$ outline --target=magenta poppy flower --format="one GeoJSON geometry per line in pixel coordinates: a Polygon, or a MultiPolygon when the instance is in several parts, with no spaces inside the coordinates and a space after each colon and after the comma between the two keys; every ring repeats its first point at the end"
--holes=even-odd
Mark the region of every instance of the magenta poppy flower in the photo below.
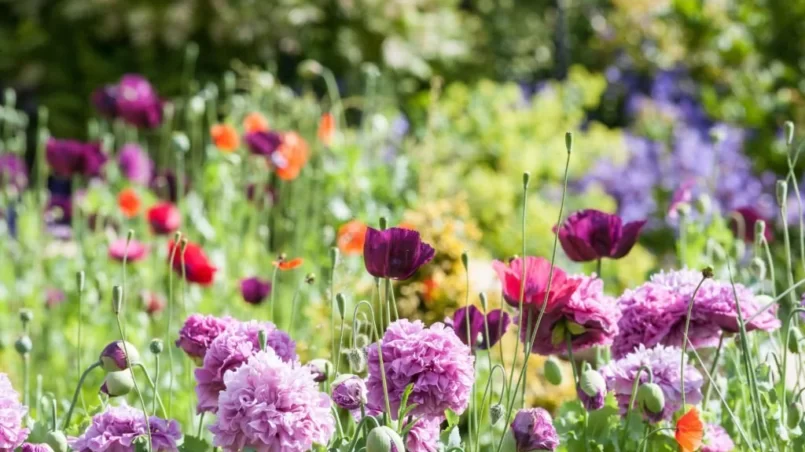
{"type": "Polygon", "coordinates": [[[421,240],[420,234],[416,231],[400,228],[391,228],[381,231],[368,227],[365,235],[364,252],[364,260],[367,271],[373,276],[380,278],[387,278],[401,280],[408,279],[421,267],[432,260],[436,251],[429,245],[421,240]]]}
{"type": "Polygon", "coordinates": [[[98,111],[105,116],[113,118],[120,118],[132,125],[143,128],[154,128],[160,125],[163,119],[163,102],[159,97],[156,91],[147,79],[139,75],[133,74],[127,74],[122,77],[118,84],[105,86],[95,91],[92,96],[92,102],[98,111]]]}
{"type": "Polygon", "coordinates": [[[529,256],[524,259],[520,258],[513,259],[508,265],[494,260],[493,265],[503,286],[503,294],[505,301],[514,307],[519,308],[521,283],[523,272],[523,264],[526,268],[523,307],[540,310],[547,299],[546,312],[551,312],[560,308],[565,305],[581,283],[578,279],[570,278],[559,266],[554,266],[549,290],[548,285],[551,269],[551,263],[545,258],[529,256]]]}
{"type": "Polygon", "coordinates": [[[257,131],[247,133],[244,137],[244,141],[252,154],[268,157],[272,155],[282,145],[282,137],[279,133],[271,131],[257,131]]]}
{"type": "Polygon", "coordinates": [[[668,210],[668,217],[673,220],[678,218],[680,205],[688,204],[692,201],[693,195],[692,191],[694,187],[695,183],[693,179],[688,179],[680,185],[678,189],[674,191],[668,210]]]}
{"type": "Polygon", "coordinates": [[[151,182],[154,166],[154,164],[147,153],[137,144],[132,143],[128,143],[121,148],[118,157],[118,163],[120,170],[124,177],[130,181],[143,186],[147,186],[151,182]]]}
{"type": "Polygon", "coordinates": [[[742,219],[740,227],[735,218],[730,219],[729,226],[735,236],[742,234],[740,238],[749,243],[755,242],[755,226],[757,222],[761,222],[765,223],[764,236],[767,242],[773,241],[773,235],[768,220],[761,215],[757,210],[751,207],[744,207],[735,209],[734,213],[742,219]]]}
{"type": "Polygon", "coordinates": [[[455,333],[463,343],[475,348],[485,350],[495,345],[505,333],[511,321],[510,316],[505,312],[499,309],[491,311],[485,316],[475,305],[470,306],[457,309],[452,318],[448,318],[445,322],[448,326],[452,326],[455,333]],[[467,333],[467,315],[469,315],[469,337],[467,333]],[[488,324],[489,334],[487,338],[486,330],[488,324]]]}
{"type": "Polygon", "coordinates": [[[272,287],[270,282],[261,279],[257,277],[249,277],[241,280],[240,284],[241,288],[241,293],[245,301],[251,304],[261,304],[270,293],[272,287]]]}
{"type": "Polygon", "coordinates": [[[0,154],[0,187],[4,187],[8,185],[14,187],[19,191],[25,189],[28,183],[28,172],[26,163],[22,158],[14,154],[8,153],[0,154]]]}
{"type": "Polygon", "coordinates": [[[123,237],[112,242],[109,247],[109,257],[113,259],[121,262],[125,260],[128,262],[136,262],[145,258],[148,254],[148,250],[146,246],[137,240],[132,240],[127,244],[127,240],[123,237]]]}
{"type": "Polygon", "coordinates": [[[560,242],[568,257],[572,260],[578,262],[592,261],[603,258],[619,259],[627,255],[636,242],[641,229],[647,221],[637,221],[624,224],[620,217],[592,209],[588,209],[571,214],[559,228],[554,227],[554,232],[558,232],[560,242]]]}
{"type": "Polygon", "coordinates": [[[74,176],[95,177],[99,176],[102,168],[107,159],[106,155],[102,152],[100,142],[94,142],[86,143],[74,140],[61,140],[50,138],[46,145],[46,159],[55,174],[61,177],[70,178],[74,176]]]}

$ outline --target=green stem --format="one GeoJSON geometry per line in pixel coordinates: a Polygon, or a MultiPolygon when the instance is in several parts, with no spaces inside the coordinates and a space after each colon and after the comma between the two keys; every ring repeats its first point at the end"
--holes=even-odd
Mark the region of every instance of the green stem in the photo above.
{"type": "Polygon", "coordinates": [[[68,428],[72,415],[74,409],[77,402],[78,396],[81,391],[82,386],[86,378],[90,372],[96,368],[101,366],[101,362],[97,361],[91,365],[86,369],[84,371],[80,377],[77,385],[69,408],[66,415],[62,428],[62,430],[66,430],[68,428]]]}
{"type": "Polygon", "coordinates": [[[289,318],[287,331],[289,335],[293,336],[292,334],[292,330],[294,326],[294,319],[296,311],[296,306],[301,286],[305,282],[301,282],[303,283],[298,284],[295,290],[292,300],[291,312],[289,318]]]}
{"type": "MultiPolygon", "coordinates": [[[[689,330],[691,317],[696,295],[707,277],[703,275],[692,295],[688,304],[685,326],[683,337],[683,344],[680,362],[680,375],[685,376],[685,367],[689,330]]],[[[685,378],[680,378],[681,404],[680,410],[684,413],[686,400],[685,395],[685,378]]]]}
{"type": "Polygon", "coordinates": [[[144,416],[146,425],[146,430],[148,441],[147,448],[148,452],[153,450],[153,445],[152,441],[149,416],[145,402],[142,393],[139,388],[137,381],[127,348],[127,343],[123,327],[121,322],[119,313],[117,313],[115,317],[122,343],[126,359],[127,366],[131,374],[134,385],[134,388],[138,396],[144,416]]]}
{"type": "MultiPolygon", "coordinates": [[[[720,356],[723,346],[724,340],[724,336],[723,332],[719,339],[719,341],[709,373],[712,375],[715,374],[720,356]]],[[[704,393],[703,404],[703,409],[707,407],[709,403],[710,394],[712,389],[712,382],[708,381],[706,389],[704,393]]]]}
{"type": "MultiPolygon", "coordinates": [[[[160,358],[157,353],[155,356],[155,374],[153,387],[154,393],[154,398],[152,402],[152,408],[151,412],[156,414],[157,401],[159,397],[158,389],[155,383],[159,381],[160,371],[160,358]]],[[[167,420],[167,414],[164,407],[160,402],[160,407],[164,416],[167,420]]]]}
{"type": "Polygon", "coordinates": [[[203,423],[206,412],[202,412],[199,418],[199,420],[197,430],[197,438],[201,438],[203,427],[203,423]]]}
{"type": "MultiPolygon", "coordinates": [[[[573,355],[572,340],[572,335],[568,332],[566,340],[567,344],[567,350],[569,362],[572,370],[573,376],[574,388],[577,392],[579,389],[580,381],[577,370],[575,360],[573,355]]],[[[586,409],[584,406],[582,410],[584,424],[583,435],[584,447],[585,451],[589,451],[589,445],[587,428],[588,420],[588,414],[586,409]]]]}
{"type": "Polygon", "coordinates": [[[168,280],[169,284],[168,291],[168,314],[165,344],[168,344],[169,371],[170,375],[169,380],[168,405],[168,417],[172,416],[172,411],[173,389],[175,376],[172,340],[172,323],[174,315],[174,307],[173,278],[174,274],[173,265],[176,256],[176,252],[179,247],[180,234],[176,233],[174,240],[174,245],[171,250],[170,257],[168,264],[168,280]]]}
{"type": "MultiPolygon", "coordinates": [[[[624,419],[628,423],[633,410],[639,386],[641,383],[641,373],[645,371],[648,375],[648,381],[653,382],[653,374],[651,368],[644,365],[637,369],[632,386],[632,389],[626,415],[624,419]]],[[[625,448],[625,442],[627,438],[627,428],[622,428],[619,440],[621,450],[625,448]]]]}
{"type": "Polygon", "coordinates": [[[276,281],[277,281],[278,268],[276,265],[272,273],[271,284],[270,304],[269,311],[269,320],[274,322],[275,316],[275,295],[277,291],[276,281]]]}
{"type": "Polygon", "coordinates": [[[148,372],[146,367],[141,363],[134,363],[133,365],[141,370],[145,376],[150,386],[154,392],[154,409],[152,413],[156,414],[156,404],[158,403],[161,411],[164,418],[168,419],[167,413],[160,397],[158,393],[157,386],[155,380],[152,380],[148,372]]]}
{"type": "Polygon", "coordinates": [[[30,352],[22,354],[23,366],[23,390],[24,394],[23,398],[25,406],[30,406],[29,396],[30,390],[30,375],[29,377],[30,369],[30,352]]]}

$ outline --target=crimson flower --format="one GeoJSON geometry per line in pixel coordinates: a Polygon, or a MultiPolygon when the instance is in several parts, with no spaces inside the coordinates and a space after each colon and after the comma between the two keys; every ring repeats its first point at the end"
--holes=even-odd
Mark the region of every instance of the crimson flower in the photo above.
{"type": "Polygon", "coordinates": [[[636,242],[641,229],[647,221],[637,221],[624,224],[620,217],[602,212],[594,209],[587,209],[571,214],[562,225],[554,228],[554,232],[558,233],[560,242],[568,257],[572,260],[578,262],[592,261],[603,258],[619,259],[627,255],[636,242]]]}
{"type": "Polygon", "coordinates": [[[176,206],[169,202],[162,202],[150,208],[147,213],[148,220],[151,226],[152,230],[156,234],[170,234],[178,230],[181,224],[181,214],[176,206]]]}
{"type": "Polygon", "coordinates": [[[543,304],[547,301],[546,313],[550,313],[565,306],[582,281],[567,276],[564,270],[554,265],[549,289],[549,278],[551,274],[551,262],[545,258],[529,256],[524,259],[518,258],[511,260],[508,265],[499,261],[494,261],[492,265],[503,285],[503,295],[506,302],[519,309],[521,284],[523,273],[523,265],[525,265],[525,278],[523,304],[525,308],[541,309],[543,304]]]}
{"type": "Polygon", "coordinates": [[[403,280],[410,278],[419,268],[433,259],[435,251],[430,245],[422,241],[420,235],[417,231],[400,228],[390,228],[382,231],[367,227],[363,251],[366,269],[373,277],[403,280]]]}
{"type": "Polygon", "coordinates": [[[196,244],[188,242],[183,254],[181,244],[175,244],[172,239],[169,243],[168,256],[169,260],[173,256],[172,266],[175,272],[180,275],[186,275],[186,280],[206,286],[212,284],[217,268],[213,266],[201,248],[196,244]],[[181,264],[184,263],[184,268],[181,264]]]}

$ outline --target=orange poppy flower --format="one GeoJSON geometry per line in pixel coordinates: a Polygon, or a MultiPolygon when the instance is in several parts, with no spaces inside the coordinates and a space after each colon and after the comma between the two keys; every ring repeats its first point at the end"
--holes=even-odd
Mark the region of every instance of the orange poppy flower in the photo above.
{"type": "Polygon", "coordinates": [[[277,151],[277,155],[271,158],[275,160],[276,172],[279,178],[286,181],[295,180],[307,162],[308,158],[308,145],[304,139],[298,134],[294,132],[288,132],[283,135],[283,143],[277,151]]]}
{"type": "Polygon", "coordinates": [[[226,124],[216,124],[211,127],[210,132],[213,142],[221,151],[228,152],[232,152],[236,150],[240,143],[239,137],[237,132],[233,126],[226,124]]]}
{"type": "Polygon", "coordinates": [[[131,188],[126,188],[119,193],[118,198],[118,205],[121,212],[128,218],[132,218],[138,215],[141,209],[142,205],[141,199],[135,190],[131,188]]]}
{"type": "Polygon", "coordinates": [[[339,227],[337,238],[337,245],[340,251],[346,255],[354,255],[361,254],[363,251],[367,226],[363,223],[357,220],[353,220],[339,227]]]}
{"type": "Polygon", "coordinates": [[[273,261],[273,265],[280,270],[286,271],[295,269],[299,267],[303,264],[303,258],[295,258],[290,260],[285,260],[273,261]]]}
{"type": "Polygon", "coordinates": [[[318,138],[323,144],[327,146],[331,146],[335,132],[335,119],[332,113],[326,111],[321,117],[318,128],[318,138]]]}
{"type": "Polygon", "coordinates": [[[702,446],[703,440],[703,425],[697,407],[692,407],[688,412],[678,419],[675,432],[675,438],[680,448],[680,452],[694,452],[702,446]]]}
{"type": "Polygon", "coordinates": [[[269,131],[269,125],[268,121],[261,113],[257,112],[252,112],[245,117],[243,123],[244,128],[247,133],[263,131],[269,131]]]}

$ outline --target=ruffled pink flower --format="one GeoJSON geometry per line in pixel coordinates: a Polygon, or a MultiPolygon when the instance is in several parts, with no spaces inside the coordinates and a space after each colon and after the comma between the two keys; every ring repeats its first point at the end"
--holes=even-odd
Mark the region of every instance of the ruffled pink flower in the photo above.
{"type": "Polygon", "coordinates": [[[732,452],[736,446],[724,428],[716,424],[706,424],[701,452],[732,452]]]}
{"type": "MultiPolygon", "coordinates": [[[[68,444],[77,452],[134,452],[136,439],[147,437],[146,423],[142,410],[127,406],[109,406],[106,410],[94,416],[90,425],[82,436],[75,438],[68,438],[68,444]]],[[[148,418],[150,428],[153,448],[154,452],[178,452],[177,442],[181,441],[182,435],[178,422],[152,416],[148,418]]]]}
{"type": "Polygon", "coordinates": [[[195,360],[199,361],[203,360],[207,350],[214,339],[229,327],[239,322],[229,316],[220,318],[211,315],[193,314],[187,318],[179,333],[179,337],[176,341],[175,345],[180,348],[190,357],[195,360]]]}
{"type": "Polygon", "coordinates": [[[47,444],[38,444],[26,443],[21,446],[21,452],[54,452],[52,448],[47,444]]]}
{"type": "Polygon", "coordinates": [[[27,407],[21,404],[19,395],[14,389],[6,373],[0,373],[0,450],[13,450],[21,445],[29,435],[30,431],[24,427],[24,419],[28,411],[27,407]]]}
{"type": "Polygon", "coordinates": [[[224,376],[224,389],[218,398],[217,419],[210,429],[214,436],[214,445],[228,452],[238,452],[250,447],[259,452],[303,452],[311,449],[314,444],[326,445],[334,433],[335,421],[331,412],[331,402],[327,395],[319,391],[311,373],[297,363],[288,364],[272,350],[268,349],[254,354],[242,365],[224,376]]]}
{"type": "Polygon", "coordinates": [[[286,362],[294,362],[298,359],[295,349],[295,343],[285,332],[278,329],[270,322],[263,322],[252,321],[241,323],[236,323],[225,330],[211,342],[204,358],[202,367],[195,370],[195,376],[197,383],[195,390],[198,397],[197,412],[217,412],[219,393],[225,389],[224,377],[227,372],[238,368],[252,356],[259,352],[259,344],[258,335],[261,330],[265,331],[267,338],[267,347],[272,349],[280,359],[286,362]]]}
{"type": "Polygon", "coordinates": [[[560,267],[554,265],[553,274],[551,278],[551,262],[545,258],[528,256],[524,259],[520,258],[513,259],[508,265],[499,261],[494,261],[492,265],[499,277],[503,286],[503,297],[511,306],[519,308],[521,283],[523,272],[523,264],[526,268],[523,307],[539,311],[547,299],[547,306],[544,312],[549,313],[559,309],[566,304],[581,281],[570,279],[560,267]],[[548,289],[549,277],[551,281],[548,289]]]}
{"type": "MultiPolygon", "coordinates": [[[[536,332],[531,352],[543,355],[559,354],[567,350],[567,339],[569,336],[574,352],[598,345],[610,345],[617,334],[620,312],[614,298],[603,294],[603,282],[600,278],[581,275],[572,277],[568,280],[577,282],[578,286],[566,304],[560,308],[544,315],[536,332]],[[558,327],[562,331],[555,331],[558,327]]],[[[521,340],[526,341],[529,330],[526,323],[520,331],[521,340]]],[[[529,315],[533,327],[536,323],[538,316],[535,312],[529,315]]]]}
{"type": "Polygon", "coordinates": [[[127,239],[121,238],[112,242],[109,247],[108,253],[110,258],[118,261],[135,262],[143,260],[148,254],[148,248],[142,243],[133,239],[127,243],[127,239]]]}
{"type": "Polygon", "coordinates": [[[437,452],[439,449],[438,444],[440,436],[442,417],[425,417],[418,420],[413,426],[405,439],[406,452],[437,452]]]}
{"type": "MultiPolygon", "coordinates": [[[[474,378],[473,357],[468,346],[462,343],[452,330],[441,323],[437,323],[428,328],[420,321],[411,322],[404,318],[390,324],[382,339],[382,347],[384,366],[390,405],[393,414],[397,412],[406,386],[414,382],[414,388],[407,403],[417,405],[412,414],[416,416],[441,416],[447,408],[461,414],[467,407],[474,378]]],[[[370,409],[386,410],[377,343],[368,347],[368,405],[370,409]]]]}

